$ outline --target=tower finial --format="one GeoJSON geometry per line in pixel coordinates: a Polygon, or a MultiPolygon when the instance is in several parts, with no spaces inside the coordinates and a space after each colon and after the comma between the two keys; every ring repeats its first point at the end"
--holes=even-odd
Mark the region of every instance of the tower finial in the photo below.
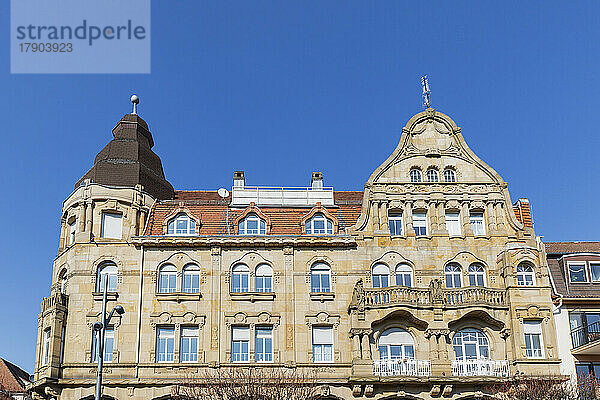
{"type": "Polygon", "coordinates": [[[132,114],[136,115],[137,113],[137,104],[139,104],[140,100],[138,96],[134,94],[134,95],[131,96],[131,99],[130,99],[133,104],[133,110],[132,114]]]}
{"type": "Polygon", "coordinates": [[[423,75],[421,79],[422,85],[423,104],[426,109],[431,107],[430,106],[430,92],[427,75],[423,75]]]}

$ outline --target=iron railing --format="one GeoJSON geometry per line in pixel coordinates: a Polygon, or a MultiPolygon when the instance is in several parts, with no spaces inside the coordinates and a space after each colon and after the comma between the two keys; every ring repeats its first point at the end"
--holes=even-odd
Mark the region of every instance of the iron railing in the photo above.
{"type": "Polygon", "coordinates": [[[591,324],[587,324],[580,327],[576,328],[571,331],[571,337],[572,341],[573,349],[580,347],[589,343],[594,342],[600,340],[600,321],[591,324]]]}
{"type": "Polygon", "coordinates": [[[400,359],[382,359],[378,360],[374,360],[373,371],[375,376],[403,376],[426,377],[431,376],[431,364],[430,360],[400,359]]]}
{"type": "Polygon", "coordinates": [[[504,377],[508,377],[509,375],[508,360],[502,360],[474,359],[470,360],[452,360],[452,374],[455,376],[481,376],[504,377]]]}

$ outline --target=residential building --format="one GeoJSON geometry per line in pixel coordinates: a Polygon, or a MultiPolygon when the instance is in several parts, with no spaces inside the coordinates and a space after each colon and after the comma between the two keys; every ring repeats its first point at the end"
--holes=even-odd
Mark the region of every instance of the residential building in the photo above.
{"type": "Polygon", "coordinates": [[[31,377],[28,373],[12,363],[0,357],[0,399],[7,398],[17,400],[30,400],[31,398],[27,392],[27,385],[31,383],[31,377]]]}
{"type": "Polygon", "coordinates": [[[460,129],[450,117],[431,108],[414,115],[403,128],[398,147],[369,177],[362,191],[337,191],[325,185],[321,172],[312,173],[310,187],[248,187],[243,171],[235,171],[231,190],[174,190],[166,180],[148,126],[138,115],[126,114],[113,130],[114,137],[63,204],[59,250],[53,266],[51,295],[43,300],[39,321],[34,390],[40,398],[87,399],[94,393],[96,342],[91,326],[99,319],[103,286],[108,285],[109,309],[120,303],[126,312],[112,321],[106,341],[105,397],[117,399],[167,399],[184,377],[234,366],[270,366],[315,371],[323,399],[379,398],[444,399],[482,398],[490,395],[490,386],[517,374],[559,374],[559,366],[550,283],[543,246],[535,234],[528,200],[511,201],[506,181],[467,146],[460,129]]]}
{"type": "Polygon", "coordinates": [[[590,375],[596,379],[600,378],[600,242],[547,242],[545,246],[549,270],[553,287],[553,297],[555,305],[554,316],[558,342],[558,353],[561,360],[561,374],[571,376],[573,380],[582,378],[586,381],[590,375]]]}

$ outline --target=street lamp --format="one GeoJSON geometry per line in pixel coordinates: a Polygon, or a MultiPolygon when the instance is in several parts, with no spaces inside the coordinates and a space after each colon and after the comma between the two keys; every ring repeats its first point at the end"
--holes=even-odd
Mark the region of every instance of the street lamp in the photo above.
{"type": "Polygon", "coordinates": [[[104,358],[104,344],[106,327],[109,323],[115,312],[120,315],[123,315],[125,311],[121,305],[116,305],[111,311],[107,318],[106,315],[107,291],[109,276],[106,274],[104,281],[101,321],[94,323],[93,328],[96,334],[98,346],[97,355],[98,359],[97,376],[95,396],[95,400],[101,400],[102,373],[104,358]]]}

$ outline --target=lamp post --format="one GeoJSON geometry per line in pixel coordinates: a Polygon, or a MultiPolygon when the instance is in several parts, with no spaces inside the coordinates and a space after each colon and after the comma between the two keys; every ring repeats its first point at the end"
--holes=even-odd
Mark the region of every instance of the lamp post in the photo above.
{"type": "Polygon", "coordinates": [[[118,305],[113,308],[107,318],[106,315],[107,291],[109,275],[105,275],[104,279],[101,321],[94,323],[93,328],[97,336],[97,355],[98,359],[97,376],[95,396],[95,400],[101,400],[102,380],[102,373],[104,358],[104,344],[106,327],[109,323],[115,312],[122,316],[125,312],[122,306],[118,305]]]}

